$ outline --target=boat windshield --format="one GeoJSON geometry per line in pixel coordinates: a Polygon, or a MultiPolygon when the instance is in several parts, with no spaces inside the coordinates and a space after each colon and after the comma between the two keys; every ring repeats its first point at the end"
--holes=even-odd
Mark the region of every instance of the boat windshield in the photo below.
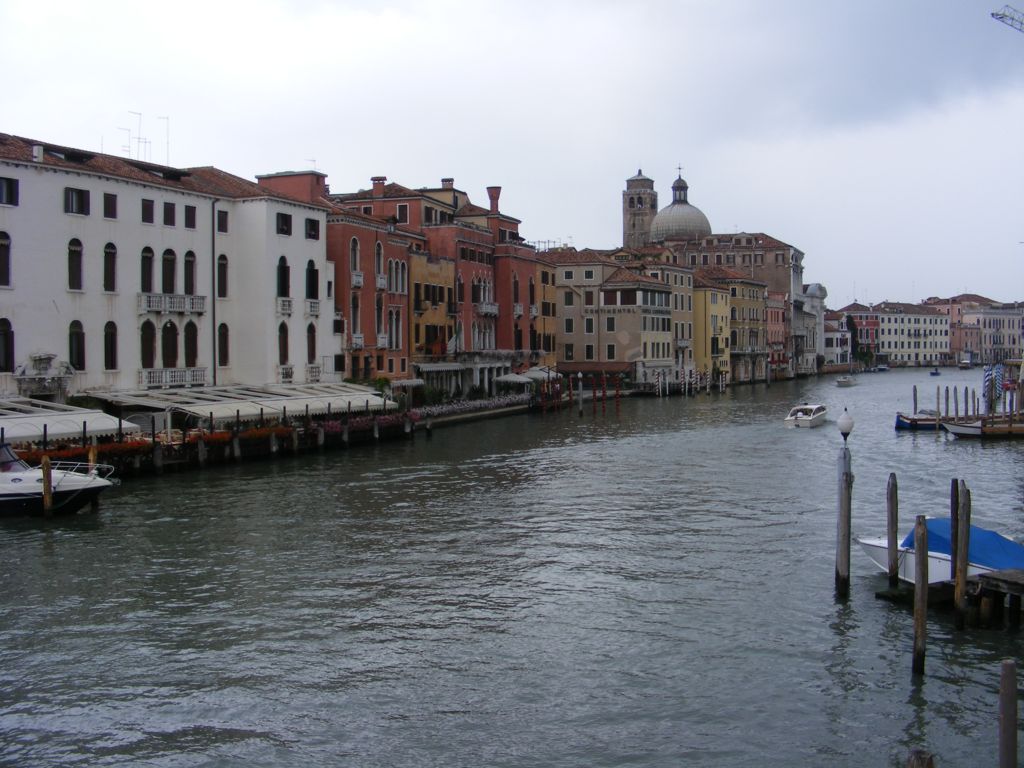
{"type": "Polygon", "coordinates": [[[9,444],[5,443],[0,445],[0,472],[6,472],[23,471],[29,469],[27,464],[18,458],[9,444]]]}

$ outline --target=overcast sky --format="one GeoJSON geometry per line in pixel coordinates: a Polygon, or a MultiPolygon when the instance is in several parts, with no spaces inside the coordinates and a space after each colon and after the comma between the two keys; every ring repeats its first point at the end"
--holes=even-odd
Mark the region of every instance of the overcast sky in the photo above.
{"type": "Polygon", "coordinates": [[[805,281],[826,285],[830,306],[976,292],[1001,301],[1024,300],[1024,222],[1020,205],[1024,152],[1024,34],[990,17],[1001,6],[972,0],[792,0],[540,1],[306,2],[265,0],[152,3],[0,2],[0,63],[4,72],[2,133],[185,167],[211,165],[240,176],[317,168],[337,193],[368,187],[375,174],[410,187],[435,186],[448,175],[479,204],[487,205],[486,185],[502,186],[501,211],[521,219],[526,239],[605,249],[621,245],[621,191],[638,168],[655,180],[661,206],[668,205],[678,165],[690,186],[690,201],[708,216],[714,232],[764,231],[805,251],[805,281]]]}

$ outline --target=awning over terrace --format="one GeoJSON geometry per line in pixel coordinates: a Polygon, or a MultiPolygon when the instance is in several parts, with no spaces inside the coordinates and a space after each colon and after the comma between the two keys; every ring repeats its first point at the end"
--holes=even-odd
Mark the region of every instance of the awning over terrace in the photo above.
{"type": "Polygon", "coordinates": [[[261,387],[236,386],[126,392],[98,393],[94,395],[123,408],[188,414],[205,427],[212,416],[216,428],[236,421],[277,420],[284,417],[295,418],[333,414],[373,412],[378,413],[397,409],[397,404],[383,397],[374,389],[356,384],[329,384],[276,385],[261,387]]]}
{"type": "Polygon", "coordinates": [[[48,441],[81,438],[84,433],[87,437],[117,435],[120,426],[126,432],[134,430],[134,426],[99,411],[26,398],[0,399],[0,428],[3,434],[3,441],[11,443],[42,442],[44,430],[48,441]]]}

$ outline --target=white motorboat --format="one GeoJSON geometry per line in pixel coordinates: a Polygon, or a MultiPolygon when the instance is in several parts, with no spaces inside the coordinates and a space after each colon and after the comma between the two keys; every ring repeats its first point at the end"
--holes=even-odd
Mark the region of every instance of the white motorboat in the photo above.
{"type": "Polygon", "coordinates": [[[856,380],[853,376],[849,375],[842,375],[836,378],[836,385],[839,387],[850,387],[856,385],[856,380]]]}
{"type": "Polygon", "coordinates": [[[785,426],[808,428],[818,426],[825,422],[827,415],[827,409],[825,405],[804,403],[793,407],[787,416],[784,420],[785,426]]]}
{"type": "MultiPolygon", "coordinates": [[[[51,513],[73,513],[96,500],[100,493],[116,484],[110,477],[114,470],[113,466],[80,462],[53,461],[51,465],[51,513]]],[[[19,458],[11,446],[5,443],[0,445],[0,516],[38,514],[44,511],[43,495],[44,491],[43,468],[31,466],[19,458]]]]}
{"type": "MultiPolygon", "coordinates": [[[[969,532],[968,567],[967,576],[1010,568],[1024,568],[1024,546],[993,531],[972,525],[969,532]]],[[[928,580],[930,584],[951,580],[951,526],[949,518],[928,518],[926,522],[928,543],[928,580]]],[[[898,577],[905,582],[914,583],[916,571],[916,558],[914,546],[914,532],[912,529],[898,546],[898,577]]],[[[886,537],[857,538],[863,550],[881,571],[888,573],[888,546],[886,537]]]]}

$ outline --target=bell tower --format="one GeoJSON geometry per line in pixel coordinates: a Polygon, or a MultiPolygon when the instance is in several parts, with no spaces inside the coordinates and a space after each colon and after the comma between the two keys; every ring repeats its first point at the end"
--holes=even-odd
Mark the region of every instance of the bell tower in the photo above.
{"type": "Polygon", "coordinates": [[[657,212],[657,194],[654,190],[654,181],[643,175],[640,169],[637,174],[627,180],[622,202],[623,248],[641,248],[650,241],[650,232],[652,221],[657,212]]]}

